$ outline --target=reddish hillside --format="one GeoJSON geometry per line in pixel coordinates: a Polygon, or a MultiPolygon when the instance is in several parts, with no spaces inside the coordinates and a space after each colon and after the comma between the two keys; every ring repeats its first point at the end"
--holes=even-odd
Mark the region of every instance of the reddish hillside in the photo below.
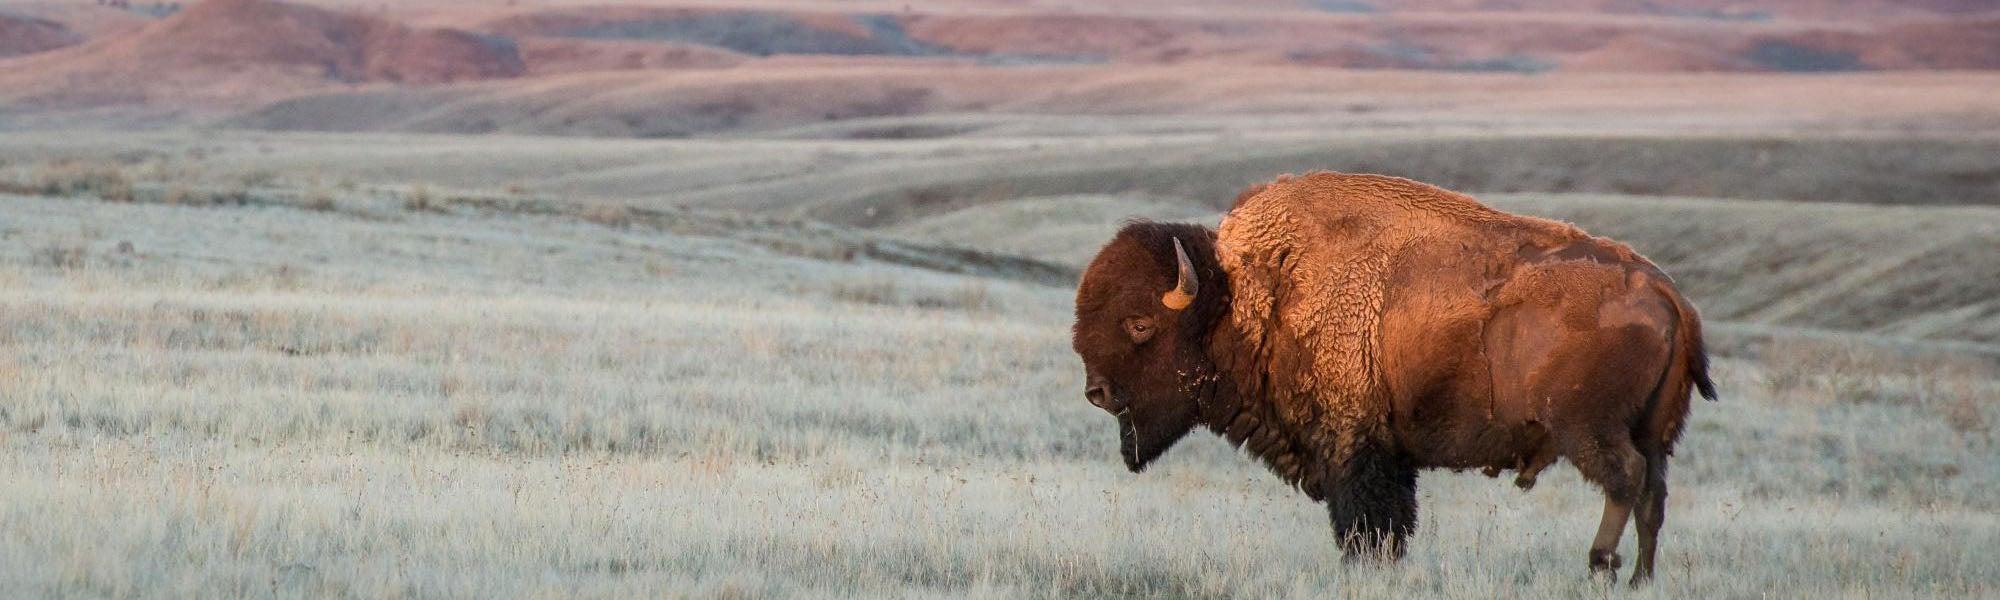
{"type": "MultiPolygon", "coordinates": [[[[1960,0],[1551,0],[1252,0],[1245,5],[1179,0],[1051,0],[898,2],[893,0],[700,0],[605,0],[628,5],[578,6],[566,0],[508,2],[317,0],[306,6],[270,0],[207,0],[170,17],[98,30],[52,16],[59,12],[115,25],[121,17],[65,1],[7,13],[67,26],[89,40],[56,49],[10,29],[0,40],[43,51],[0,60],[0,115],[126,116],[135,121],[214,118],[286,128],[322,128],[353,121],[359,127],[462,131],[506,129],[641,135],[684,135],[855,118],[998,110],[1059,113],[1319,111],[1328,88],[1287,86],[1341,76],[1344,70],[1631,74],[2000,69],[2000,14],[1960,0]],[[1258,72],[1235,87],[1216,87],[1213,79],[1258,72]]],[[[1759,101],[1779,106],[1792,99],[1772,96],[1759,101]]]]}
{"type": "Polygon", "coordinates": [[[1991,0],[1548,0],[1522,1],[1518,0],[1302,0],[1305,5],[1347,11],[1367,9],[1387,11],[1466,12],[1523,11],[1582,14],[1652,15],[1667,17],[1746,20],[1755,19],[1855,20],[1891,17],[1922,17],[1972,14],[1996,10],[1991,0]]]}
{"type": "Polygon", "coordinates": [[[102,36],[127,32],[157,20],[156,16],[145,11],[123,9],[100,3],[77,0],[9,0],[0,3],[0,18],[12,17],[47,21],[58,24],[80,36],[82,40],[94,39],[102,36]]]}
{"type": "Polygon", "coordinates": [[[445,29],[414,29],[377,18],[267,0],[209,0],[129,34],[110,36],[79,46],[22,58],[0,65],[0,95],[30,104],[59,104],[66,107],[176,99],[243,103],[331,85],[376,82],[423,84],[519,76],[525,70],[517,48],[506,38],[445,29]]]}
{"type": "Polygon", "coordinates": [[[534,36],[516,38],[528,74],[534,76],[597,71],[645,69],[702,69],[731,67],[748,60],[746,56],[724,49],[704,45],[667,42],[643,42],[623,40],[595,40],[534,36]]]}
{"type": "Polygon", "coordinates": [[[1200,60],[1294,64],[1336,68],[1486,71],[1538,71],[1558,68],[1605,71],[1798,71],[1969,69],[2000,69],[2000,16],[1937,17],[1851,24],[1741,21],[1719,19],[1645,18],[1498,12],[1250,15],[1230,17],[1058,14],[1008,15],[968,14],[918,14],[899,17],[911,40],[953,55],[1095,59],[1117,62],[1178,62],[1200,60]]]}
{"type": "Polygon", "coordinates": [[[1132,16],[1050,14],[968,16],[916,15],[903,18],[903,25],[913,38],[959,52],[979,54],[1004,54],[1030,56],[1085,56],[1109,58],[1128,58],[1214,39],[1218,35],[1204,32],[1199,21],[1132,16]]]}
{"type": "MultiPolygon", "coordinates": [[[[833,12],[797,12],[613,6],[584,9],[555,9],[519,13],[486,22],[480,29],[516,36],[544,36],[582,39],[688,43],[710,46],[748,55],[797,54],[871,55],[921,54],[923,49],[902,44],[893,32],[888,37],[871,25],[870,17],[833,12]]],[[[871,23],[894,25],[893,20],[875,19],[871,23]]]]}
{"type": "MultiPolygon", "coordinates": [[[[641,5],[483,10],[465,18],[475,28],[514,36],[704,46],[746,55],[829,55],[948,56],[1001,63],[1046,62],[1178,63],[1192,61],[1298,65],[1338,68],[1497,71],[1589,70],[1594,71],[1794,71],[2000,68],[1993,16],[1980,16],[1978,3],[1956,0],[1559,0],[1535,3],[1492,0],[1303,0],[1289,7],[1267,3],[1252,7],[1180,5],[1164,8],[1107,0],[1058,6],[1032,0],[1001,6],[946,1],[894,6],[862,0],[838,6],[770,0],[689,8],[641,5]]],[[[604,60],[581,61],[596,69],[604,60]]]]}
{"type": "Polygon", "coordinates": [[[1819,31],[1791,37],[1785,40],[1798,46],[1837,57],[1849,57],[1868,68],[1887,69],[1992,69],[2000,66],[2000,16],[1890,25],[1871,32],[1819,31]]]}
{"type": "Polygon", "coordinates": [[[81,43],[82,37],[61,24],[43,19],[0,13],[0,57],[4,57],[41,52],[81,43]]]}

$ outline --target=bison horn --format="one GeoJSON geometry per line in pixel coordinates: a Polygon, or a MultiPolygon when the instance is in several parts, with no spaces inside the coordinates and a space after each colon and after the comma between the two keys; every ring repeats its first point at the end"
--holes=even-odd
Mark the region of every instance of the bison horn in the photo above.
{"type": "Polygon", "coordinates": [[[1175,237],[1174,246],[1178,267],[1178,279],[1175,289],[1169,291],[1162,296],[1161,301],[1168,308],[1174,310],[1182,310],[1189,306],[1195,299],[1198,292],[1199,282],[1193,266],[1179,239],[1175,237]]]}

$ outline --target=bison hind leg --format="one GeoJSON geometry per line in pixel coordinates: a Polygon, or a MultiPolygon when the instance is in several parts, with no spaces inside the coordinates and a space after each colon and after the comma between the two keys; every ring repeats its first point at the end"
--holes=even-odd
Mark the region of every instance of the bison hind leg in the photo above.
{"type": "Polygon", "coordinates": [[[1649,467],[1645,487],[1635,512],[1635,526],[1638,536],[1638,560],[1631,581],[1632,586],[1641,585],[1653,578],[1659,531],[1663,525],[1667,495],[1667,457],[1663,451],[1645,452],[1649,467]]]}
{"type": "Polygon", "coordinates": [[[1589,553],[1589,566],[1594,574],[1612,575],[1622,564],[1616,550],[1634,506],[1639,501],[1647,479],[1648,462],[1629,439],[1619,435],[1584,435],[1567,437],[1558,435],[1558,440],[1568,458],[1585,478],[1601,487],[1605,496],[1604,511],[1589,553]]]}

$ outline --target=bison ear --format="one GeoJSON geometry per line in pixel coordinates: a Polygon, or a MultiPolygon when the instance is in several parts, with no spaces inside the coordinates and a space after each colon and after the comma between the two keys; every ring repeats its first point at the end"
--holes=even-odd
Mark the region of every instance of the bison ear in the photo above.
{"type": "Polygon", "coordinates": [[[1180,240],[1176,236],[1173,240],[1177,263],[1178,275],[1176,287],[1162,296],[1161,303],[1169,309],[1177,311],[1187,308],[1195,299],[1198,293],[1199,283],[1195,270],[1180,240]]]}

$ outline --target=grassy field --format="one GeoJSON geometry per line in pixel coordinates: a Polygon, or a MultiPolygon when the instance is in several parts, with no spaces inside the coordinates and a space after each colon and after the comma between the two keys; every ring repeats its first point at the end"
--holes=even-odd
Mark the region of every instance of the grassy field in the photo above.
{"type": "Polygon", "coordinates": [[[1539,2],[1284,0],[930,0],[189,0],[185,2],[0,1],[0,598],[1624,598],[2000,598],[2000,205],[2000,13],[1966,0],[1539,2]],[[1657,581],[1637,590],[1591,580],[1585,556],[1603,504],[1598,491],[1560,464],[1530,493],[1475,473],[1423,473],[1420,527],[1401,563],[1344,566],[1325,510],[1213,436],[1197,434],[1140,476],[1122,467],[1113,419],[1086,403],[1069,334],[1078,271],[1122,222],[1135,218],[1213,223],[1246,185],[1320,169],[1404,176],[1472,193],[1499,208],[1571,221],[1655,258],[1703,313],[1721,402],[1698,402],[1675,461],[1657,581]]]}
{"type": "Polygon", "coordinates": [[[1939,342],[1970,342],[2000,352],[2000,262],[1990,258],[2000,239],[2000,147],[1993,137],[1790,136],[1770,133],[1675,137],[1621,130],[1555,134],[1532,130],[1440,135],[1392,132],[1279,131],[1245,120],[1206,120],[1223,133],[1176,133],[1165,120],[1099,123],[1120,133],[1053,132],[1076,121],[1048,118],[1021,121],[1051,130],[1031,135],[971,135],[909,140],[727,138],[663,140],[251,132],[26,132],[0,137],[0,190],[187,204],[287,203],[370,216],[373,204],[535,205],[605,223],[650,222],[677,232],[729,229],[726,236],[796,255],[825,257],[855,254],[870,239],[981,250],[1046,262],[987,269],[1064,285],[1126,217],[1213,222],[1242,187],[1282,174],[1323,168],[1402,175],[1476,193],[1499,207],[1560,218],[1631,243],[1670,269],[1712,319],[1939,342]]]}
{"type": "MultiPolygon", "coordinates": [[[[1948,210],[1865,207],[1768,214],[1748,203],[1590,196],[1499,196],[1498,205],[1594,222],[1690,269],[1697,301],[1723,316],[1713,328],[1723,402],[1699,404],[1675,465],[1659,582],[1640,591],[1608,590],[1586,579],[1583,559],[1601,499],[1564,466],[1529,494],[1473,473],[1422,476],[1423,523],[1407,560],[1387,568],[1341,566],[1322,510],[1213,438],[1199,435],[1142,476],[1118,465],[1112,421],[1078,398],[1079,370],[1067,347],[1070,290],[999,268],[996,278],[943,271],[954,262],[851,250],[901,240],[1004,242],[988,229],[1069,218],[1075,229],[1047,234],[1047,261],[1072,264],[1104,226],[1131,212],[1207,219],[1200,204],[1140,196],[1089,197],[870,230],[788,225],[778,218],[590,209],[535,211],[355,184],[326,183],[264,201],[204,206],[164,204],[139,175],[139,203],[0,194],[0,592],[3,596],[699,597],[861,596],[1108,597],[1432,596],[1437,597],[1974,597],[2000,593],[2000,495],[1994,424],[2000,420],[2000,365],[1980,338],[1773,317],[1735,299],[1760,295],[1751,258],[1778,251],[1812,254],[1836,232],[1886,248],[1927,236],[1978,244],[1993,228],[1948,210]],[[1806,212],[1823,216],[1788,236],[1743,240],[1806,212]],[[1690,216],[1731,227],[1668,227],[1690,216]]],[[[1974,248],[1972,259],[1924,269],[1991,269],[1974,248]]]]}

